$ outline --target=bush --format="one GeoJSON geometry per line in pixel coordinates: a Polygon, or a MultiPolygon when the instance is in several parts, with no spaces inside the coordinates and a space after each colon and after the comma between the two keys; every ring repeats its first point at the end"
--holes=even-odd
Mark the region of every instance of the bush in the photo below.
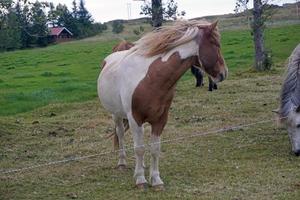
{"type": "Polygon", "coordinates": [[[113,21],[112,26],[113,27],[112,32],[117,34],[122,32],[124,28],[124,26],[122,22],[123,21],[117,20],[115,21],[113,21]]]}
{"type": "Polygon", "coordinates": [[[140,35],[140,31],[135,29],[134,28],[133,33],[136,35],[140,35]]]}
{"type": "Polygon", "coordinates": [[[142,26],[139,27],[140,31],[140,32],[144,32],[144,27],[142,26]]]}

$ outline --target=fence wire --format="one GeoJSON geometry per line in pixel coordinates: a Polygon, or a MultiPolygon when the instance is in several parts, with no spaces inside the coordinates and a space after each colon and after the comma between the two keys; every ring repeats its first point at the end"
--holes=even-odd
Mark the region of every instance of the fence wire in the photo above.
{"type": "MultiPolygon", "coordinates": [[[[125,149],[127,150],[134,150],[134,148],[145,147],[149,147],[154,144],[171,143],[179,141],[186,139],[191,138],[208,135],[211,134],[224,133],[230,131],[236,131],[245,128],[260,124],[263,124],[271,122],[278,120],[284,119],[285,118],[280,118],[278,119],[274,119],[258,121],[252,123],[234,126],[229,127],[227,128],[223,128],[215,130],[206,131],[206,132],[193,133],[193,134],[175,138],[173,139],[163,140],[159,142],[153,143],[149,143],[144,145],[136,146],[132,146],[125,149]]],[[[71,162],[83,160],[92,158],[97,157],[99,157],[119,152],[121,150],[112,150],[110,151],[97,153],[84,156],[71,157],[71,158],[53,161],[48,162],[29,166],[12,169],[4,169],[0,170],[0,174],[10,174],[20,172],[29,171],[38,168],[46,167],[63,164],[71,162]]]]}

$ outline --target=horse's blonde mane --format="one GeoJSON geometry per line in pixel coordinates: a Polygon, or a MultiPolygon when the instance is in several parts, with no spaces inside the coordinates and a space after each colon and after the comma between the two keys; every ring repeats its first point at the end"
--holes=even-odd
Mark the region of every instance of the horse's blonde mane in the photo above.
{"type": "Polygon", "coordinates": [[[300,105],[300,44],[298,44],[298,45],[294,50],[291,55],[289,59],[289,62],[285,80],[284,81],[281,93],[281,98],[280,96],[281,103],[279,113],[281,118],[282,117],[287,117],[290,111],[300,105]]]}
{"type": "MultiPolygon", "coordinates": [[[[157,55],[163,53],[192,40],[197,36],[199,32],[199,28],[204,28],[211,24],[206,21],[199,21],[193,20],[189,21],[185,20],[176,21],[173,25],[164,26],[149,33],[144,36],[139,40],[135,44],[135,50],[140,51],[144,55],[149,57],[157,55]]],[[[212,35],[215,36],[218,41],[219,35],[217,28],[212,35]]]]}

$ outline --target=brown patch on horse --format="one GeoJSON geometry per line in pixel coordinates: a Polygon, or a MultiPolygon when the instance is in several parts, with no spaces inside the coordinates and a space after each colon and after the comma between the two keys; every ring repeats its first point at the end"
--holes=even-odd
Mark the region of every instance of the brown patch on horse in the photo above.
{"type": "Polygon", "coordinates": [[[134,44],[130,42],[126,41],[121,41],[121,42],[113,47],[112,51],[115,52],[120,51],[127,50],[134,46],[134,44]]]}
{"type": "Polygon", "coordinates": [[[186,59],[181,59],[179,54],[180,53],[176,52],[171,55],[167,61],[163,62],[161,58],[156,59],[149,67],[148,71],[144,78],[140,82],[136,88],[133,94],[132,99],[132,114],[137,124],[141,126],[143,123],[148,122],[152,125],[152,133],[156,135],[160,135],[167,121],[168,113],[175,91],[175,87],[176,83],[183,73],[195,63],[196,59],[194,56],[186,59]]]}

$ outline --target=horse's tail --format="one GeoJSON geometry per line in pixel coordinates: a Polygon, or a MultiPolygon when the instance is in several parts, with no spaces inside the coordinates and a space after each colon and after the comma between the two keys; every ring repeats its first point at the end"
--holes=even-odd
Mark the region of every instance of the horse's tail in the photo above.
{"type": "MultiPolygon", "coordinates": [[[[113,141],[114,150],[119,150],[119,139],[116,132],[116,127],[114,127],[114,133],[109,136],[109,137],[114,136],[113,141]]],[[[124,135],[129,128],[129,123],[127,119],[123,119],[124,133],[124,135]]]]}

